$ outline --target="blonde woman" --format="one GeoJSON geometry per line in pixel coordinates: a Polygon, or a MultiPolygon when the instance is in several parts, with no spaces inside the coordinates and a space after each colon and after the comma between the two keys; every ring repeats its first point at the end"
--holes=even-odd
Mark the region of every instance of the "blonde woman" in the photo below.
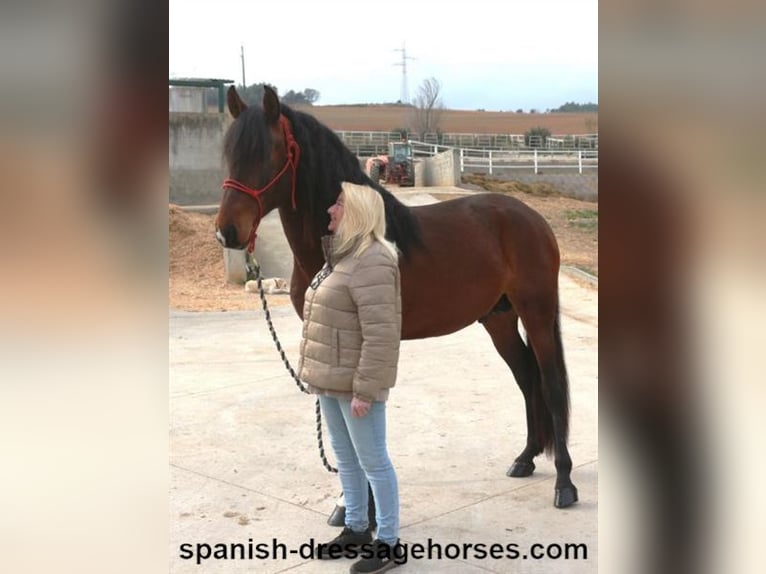
{"type": "Polygon", "coordinates": [[[398,545],[399,525],[399,503],[397,477],[386,448],[386,401],[396,379],[401,333],[400,277],[396,247],[385,239],[386,224],[383,200],[379,193],[370,187],[344,182],[336,202],[328,209],[330,234],[322,238],[326,265],[313,279],[306,293],[303,316],[303,334],[299,375],[319,397],[337,463],[346,505],[344,530],[338,537],[318,548],[318,558],[362,557],[351,568],[352,573],[384,572],[398,564],[404,550],[398,545]],[[368,481],[375,498],[377,530],[374,541],[368,529],[368,481]]]}

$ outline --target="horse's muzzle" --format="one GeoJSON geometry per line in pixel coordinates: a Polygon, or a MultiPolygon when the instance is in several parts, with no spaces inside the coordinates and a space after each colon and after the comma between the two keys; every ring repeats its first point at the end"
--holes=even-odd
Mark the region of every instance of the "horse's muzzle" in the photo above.
{"type": "Polygon", "coordinates": [[[219,229],[216,230],[216,238],[223,247],[236,249],[243,247],[238,244],[237,235],[237,231],[234,225],[228,225],[223,230],[219,229]]]}

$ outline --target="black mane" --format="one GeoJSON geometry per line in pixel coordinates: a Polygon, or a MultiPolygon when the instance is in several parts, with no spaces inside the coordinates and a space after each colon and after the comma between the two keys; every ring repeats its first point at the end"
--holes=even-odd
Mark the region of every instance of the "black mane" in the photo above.
{"type": "MultiPolygon", "coordinates": [[[[223,145],[223,156],[228,161],[231,177],[241,180],[247,171],[246,167],[255,163],[262,164],[268,157],[267,151],[271,149],[271,141],[270,132],[266,127],[266,122],[262,109],[253,106],[246,109],[228,129],[225,135],[223,145]]],[[[260,187],[266,183],[267,174],[262,174],[261,179],[254,187],[260,187]]]]}
{"type": "MultiPolygon", "coordinates": [[[[280,104],[282,113],[290,121],[295,139],[300,147],[300,158],[297,171],[296,201],[299,209],[304,209],[309,213],[314,235],[320,236],[325,234],[329,220],[327,210],[336,200],[341,190],[341,182],[346,181],[370,186],[380,193],[384,201],[387,227],[386,237],[395,243],[404,256],[408,257],[414,248],[422,244],[419,227],[411,210],[377,182],[372,182],[362,169],[358,158],[347,148],[336,134],[311,115],[295,110],[284,104],[280,104]]],[[[249,106],[239,117],[227,132],[224,143],[224,153],[230,164],[233,174],[237,174],[241,167],[252,162],[262,162],[271,146],[271,138],[264,113],[260,106],[249,106]]]]}

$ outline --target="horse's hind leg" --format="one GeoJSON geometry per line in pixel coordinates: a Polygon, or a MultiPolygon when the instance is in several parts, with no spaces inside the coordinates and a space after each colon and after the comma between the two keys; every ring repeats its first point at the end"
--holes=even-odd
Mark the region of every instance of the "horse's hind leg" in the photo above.
{"type": "Polygon", "coordinates": [[[535,468],[533,458],[541,453],[552,435],[552,422],[541,391],[539,371],[532,351],[523,341],[518,331],[517,324],[518,316],[512,311],[489,316],[483,323],[491,337],[497,351],[510,368],[525,399],[527,430],[527,441],[524,449],[507,471],[507,475],[513,477],[523,477],[531,475],[535,468]]]}
{"type": "Polygon", "coordinates": [[[542,395],[552,424],[552,435],[544,445],[546,450],[553,449],[557,475],[554,503],[556,507],[567,507],[578,500],[578,493],[570,478],[572,464],[567,445],[569,426],[569,387],[561,338],[557,297],[544,301],[539,298],[517,300],[513,302],[526,328],[528,341],[536,359],[539,370],[542,395]]]}

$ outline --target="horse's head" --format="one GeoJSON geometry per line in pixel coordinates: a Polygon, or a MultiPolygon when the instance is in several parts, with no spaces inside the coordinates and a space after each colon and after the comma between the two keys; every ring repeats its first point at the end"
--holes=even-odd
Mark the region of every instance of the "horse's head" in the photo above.
{"type": "Polygon", "coordinates": [[[223,183],[223,193],[216,220],[216,237],[224,247],[239,249],[246,247],[252,251],[258,226],[262,217],[275,208],[291,201],[295,208],[294,188],[299,151],[288,121],[281,113],[280,104],[276,93],[272,88],[265,86],[262,107],[248,107],[233,87],[229,88],[227,95],[228,108],[234,120],[227,132],[224,141],[224,155],[228,169],[228,177],[223,183]]]}

